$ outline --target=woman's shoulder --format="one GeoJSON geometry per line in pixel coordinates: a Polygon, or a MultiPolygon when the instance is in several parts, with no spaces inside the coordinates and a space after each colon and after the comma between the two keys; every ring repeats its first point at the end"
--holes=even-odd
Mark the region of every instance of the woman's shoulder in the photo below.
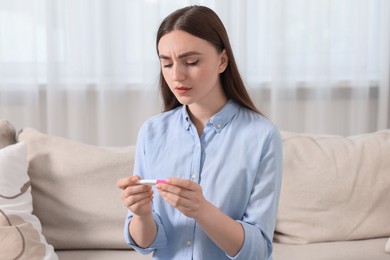
{"type": "Polygon", "coordinates": [[[241,107],[239,114],[239,118],[248,125],[251,126],[261,126],[263,127],[272,129],[277,128],[275,124],[265,115],[244,107],[241,107]]]}
{"type": "Polygon", "coordinates": [[[181,107],[177,107],[177,108],[164,112],[154,115],[149,118],[142,124],[141,128],[141,132],[154,132],[159,131],[157,132],[163,131],[174,122],[180,119],[181,113],[181,107]]]}
{"type": "Polygon", "coordinates": [[[268,136],[268,137],[273,136],[278,136],[280,131],[276,124],[270,119],[264,115],[244,107],[241,107],[237,119],[240,126],[240,131],[245,131],[254,135],[259,135],[263,137],[268,136]]]}
{"type": "Polygon", "coordinates": [[[181,107],[178,107],[176,108],[168,111],[162,112],[152,116],[146,120],[143,124],[145,125],[156,124],[156,123],[159,124],[162,122],[168,121],[169,120],[173,118],[171,117],[177,117],[178,114],[180,114],[181,107]]]}

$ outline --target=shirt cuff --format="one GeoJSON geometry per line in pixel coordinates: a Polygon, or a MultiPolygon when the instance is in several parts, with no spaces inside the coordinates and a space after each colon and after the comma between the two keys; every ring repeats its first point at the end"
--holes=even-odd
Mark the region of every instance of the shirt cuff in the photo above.
{"type": "Polygon", "coordinates": [[[147,248],[143,248],[138,246],[137,245],[131,237],[129,231],[129,225],[131,221],[133,216],[129,214],[129,215],[126,219],[125,223],[124,232],[125,239],[128,245],[129,245],[134,249],[139,252],[143,254],[148,254],[152,252],[156,249],[166,247],[167,245],[167,239],[166,234],[161,221],[159,217],[156,213],[153,212],[153,217],[155,222],[157,226],[157,234],[155,239],[151,245],[147,248]]]}
{"type": "Polygon", "coordinates": [[[255,226],[242,221],[237,221],[243,226],[244,232],[244,242],[239,252],[233,257],[228,255],[226,256],[233,260],[245,260],[249,259],[254,260],[267,260],[272,259],[272,242],[268,241],[268,240],[263,234],[259,228],[255,226]]]}

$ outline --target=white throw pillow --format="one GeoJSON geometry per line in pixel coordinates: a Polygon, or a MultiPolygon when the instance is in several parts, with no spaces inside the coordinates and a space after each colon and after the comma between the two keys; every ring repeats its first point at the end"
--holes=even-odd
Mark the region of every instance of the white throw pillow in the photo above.
{"type": "Polygon", "coordinates": [[[32,200],[30,180],[27,171],[28,167],[27,160],[27,148],[25,143],[21,142],[13,145],[10,145],[0,150],[0,245],[1,259],[34,259],[57,260],[58,258],[54,251],[53,247],[47,243],[45,238],[41,232],[41,225],[39,220],[36,216],[32,214],[32,200]]]}

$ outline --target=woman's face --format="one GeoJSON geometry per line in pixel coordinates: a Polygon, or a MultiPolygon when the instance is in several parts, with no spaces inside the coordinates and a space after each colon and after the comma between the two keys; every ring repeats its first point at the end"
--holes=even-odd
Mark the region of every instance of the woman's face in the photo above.
{"type": "Polygon", "coordinates": [[[180,30],[175,30],[164,35],[160,40],[158,44],[159,55],[162,73],[164,78],[170,89],[181,104],[190,106],[195,104],[203,106],[206,106],[214,102],[225,102],[226,98],[218,75],[223,72],[228,64],[228,60],[225,51],[218,53],[215,47],[207,41],[180,30]]]}

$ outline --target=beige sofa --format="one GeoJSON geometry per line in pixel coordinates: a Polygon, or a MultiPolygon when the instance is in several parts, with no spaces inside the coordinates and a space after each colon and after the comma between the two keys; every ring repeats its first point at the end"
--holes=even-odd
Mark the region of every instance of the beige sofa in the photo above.
{"type": "MultiPolygon", "coordinates": [[[[349,260],[390,259],[390,254],[385,252],[385,247],[390,235],[390,129],[351,137],[321,135],[301,134],[282,132],[284,155],[284,171],[281,198],[275,234],[274,253],[274,260],[338,259],[349,260]]],[[[7,217],[2,222],[0,214],[0,241],[8,241],[8,247],[4,242],[0,247],[0,255],[18,253],[22,245],[26,256],[31,251],[30,256],[21,259],[42,259],[33,257],[38,244],[43,244],[47,255],[45,259],[56,259],[55,254],[61,259],[67,260],[134,259],[151,259],[151,255],[143,256],[132,250],[125,243],[123,237],[123,225],[126,212],[119,198],[120,193],[115,184],[118,179],[132,174],[134,154],[134,146],[114,147],[97,147],[45,134],[31,128],[21,129],[15,141],[15,131],[10,123],[0,119],[0,149],[0,163],[2,158],[11,163],[6,152],[12,148],[27,158],[25,167],[20,167],[19,174],[23,176],[23,168],[32,185],[23,194],[32,195],[32,211],[26,210],[25,214],[36,216],[39,223],[34,226],[40,235],[30,236],[31,232],[23,232],[25,223],[21,220],[13,222],[12,200],[0,198],[0,208],[7,217]],[[5,230],[17,234],[4,236],[5,230]],[[24,236],[24,244],[20,243],[20,234],[24,236]]],[[[8,173],[0,171],[0,188],[3,182],[17,182],[9,176],[1,177],[8,173]]],[[[23,164],[23,160],[14,156],[16,162],[23,164]]]]}

